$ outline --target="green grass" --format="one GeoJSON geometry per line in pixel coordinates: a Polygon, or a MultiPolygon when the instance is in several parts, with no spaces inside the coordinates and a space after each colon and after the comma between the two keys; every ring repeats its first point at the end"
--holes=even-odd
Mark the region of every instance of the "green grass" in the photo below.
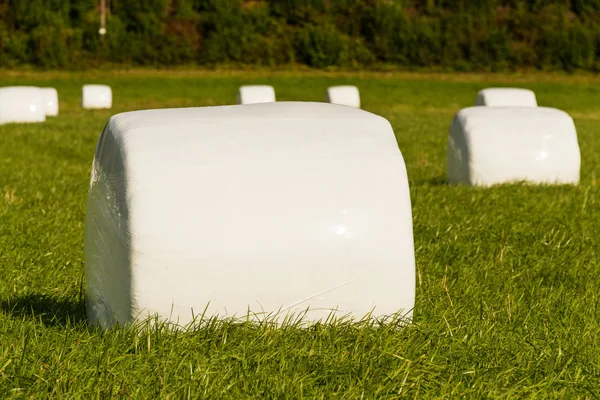
{"type": "Polygon", "coordinates": [[[7,73],[0,75],[0,85],[49,85],[59,89],[61,115],[43,124],[0,126],[0,398],[377,398],[486,397],[600,398],[600,264],[597,254],[600,237],[600,79],[544,75],[515,76],[503,75],[345,74],[277,72],[136,72],[83,74],[7,73]],[[97,138],[110,114],[146,108],[225,104],[233,102],[240,83],[273,83],[280,100],[322,100],[327,85],[352,82],[360,86],[364,108],[391,120],[408,167],[412,200],[417,268],[417,297],[413,324],[399,330],[395,325],[357,324],[319,325],[306,329],[214,321],[197,331],[172,333],[162,329],[116,329],[104,333],[86,326],[81,292],[83,273],[83,224],[90,169],[97,138]],[[513,79],[537,92],[539,103],[564,109],[574,115],[582,153],[581,184],[577,187],[502,186],[486,189],[444,184],[447,129],[456,110],[473,104],[476,91],[486,86],[510,84],[513,79]],[[82,111],[79,106],[80,86],[85,82],[103,82],[113,86],[115,106],[111,111],[82,111]]]}

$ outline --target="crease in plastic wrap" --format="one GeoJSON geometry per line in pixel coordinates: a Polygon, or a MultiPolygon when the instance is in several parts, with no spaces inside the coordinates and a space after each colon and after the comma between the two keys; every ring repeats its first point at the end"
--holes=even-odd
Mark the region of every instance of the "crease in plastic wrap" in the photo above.
{"type": "Polygon", "coordinates": [[[498,107],[537,107],[537,102],[535,93],[529,89],[515,88],[487,88],[478,92],[475,105],[479,106],[498,107]]]}
{"type": "Polygon", "coordinates": [[[328,103],[343,105],[356,108],[360,108],[361,106],[359,89],[356,86],[346,85],[344,86],[332,86],[327,89],[326,100],[328,103]]]}
{"type": "Polygon", "coordinates": [[[345,317],[357,319],[370,315],[374,318],[400,313],[410,320],[415,299],[415,267],[410,200],[405,166],[389,121],[364,111],[325,103],[272,103],[255,105],[138,111],[113,116],[102,134],[96,152],[89,197],[86,225],[86,269],[89,319],[92,324],[104,326],[135,321],[152,315],[183,327],[198,317],[267,319],[277,322],[299,316],[307,323],[345,317]]]}
{"type": "Polygon", "coordinates": [[[505,183],[526,182],[536,184],[578,184],[581,161],[576,129],[572,118],[565,112],[557,109],[542,107],[471,107],[460,110],[453,119],[449,132],[447,152],[447,164],[448,182],[453,183],[465,183],[471,185],[487,186],[505,183]]]}

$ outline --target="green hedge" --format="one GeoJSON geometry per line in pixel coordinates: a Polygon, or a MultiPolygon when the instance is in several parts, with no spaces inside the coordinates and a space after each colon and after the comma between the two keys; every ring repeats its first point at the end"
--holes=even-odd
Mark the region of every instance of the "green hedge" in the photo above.
{"type": "Polygon", "coordinates": [[[249,0],[110,0],[110,11],[107,17],[107,34],[102,38],[98,35],[99,21],[98,0],[0,0],[0,67],[31,65],[47,68],[83,68],[104,63],[133,65],[232,64],[272,65],[298,63],[318,68],[333,66],[361,68],[381,63],[403,67],[437,67],[458,70],[503,70],[524,67],[570,70],[581,69],[600,71],[600,0],[249,0]]]}

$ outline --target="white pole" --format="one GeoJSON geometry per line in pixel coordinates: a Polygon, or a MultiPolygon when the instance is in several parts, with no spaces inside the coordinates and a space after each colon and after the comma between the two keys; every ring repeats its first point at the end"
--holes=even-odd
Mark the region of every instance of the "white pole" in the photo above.
{"type": "Polygon", "coordinates": [[[100,34],[102,38],[106,33],[105,22],[106,24],[106,0],[100,0],[100,25],[99,34],[100,34]]]}

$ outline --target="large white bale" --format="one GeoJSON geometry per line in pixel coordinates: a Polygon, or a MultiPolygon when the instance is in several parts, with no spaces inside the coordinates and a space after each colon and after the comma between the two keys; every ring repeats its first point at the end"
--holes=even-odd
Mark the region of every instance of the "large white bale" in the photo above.
{"type": "Polygon", "coordinates": [[[83,85],[82,92],[82,107],[86,109],[110,109],[112,106],[112,91],[110,87],[106,85],[92,84],[83,85]]]}
{"type": "Polygon", "coordinates": [[[531,90],[519,88],[489,88],[479,91],[476,100],[476,105],[480,106],[499,107],[537,107],[537,103],[535,93],[531,90]]]}
{"type": "Polygon", "coordinates": [[[281,322],[285,316],[299,317],[308,309],[303,321],[310,322],[345,316],[360,318],[373,311],[372,317],[403,312],[410,319],[415,297],[415,266],[410,199],[405,165],[388,120],[364,111],[323,103],[283,103],[253,105],[139,111],[113,115],[100,137],[93,165],[85,229],[85,263],[89,322],[103,327],[152,316],[185,325],[195,316],[246,317],[249,311],[252,319],[267,318],[281,322]]]}
{"type": "Polygon", "coordinates": [[[250,104],[265,103],[276,102],[275,90],[272,86],[266,85],[246,85],[240,87],[238,92],[237,99],[238,104],[250,104]]]}
{"type": "Polygon", "coordinates": [[[351,86],[334,86],[327,89],[326,101],[330,103],[348,106],[357,108],[361,107],[359,89],[355,86],[351,86]]]}
{"type": "Polygon", "coordinates": [[[14,87],[4,87],[0,88],[0,124],[9,123],[21,123],[44,122],[46,119],[46,103],[43,91],[39,87],[16,86],[14,87]]]}
{"type": "Polygon", "coordinates": [[[46,116],[57,116],[59,112],[58,94],[56,88],[40,88],[44,94],[45,99],[46,103],[46,116]]]}
{"type": "Polygon", "coordinates": [[[457,113],[450,128],[447,157],[448,179],[451,184],[461,182],[473,185],[489,186],[495,184],[525,181],[532,183],[561,184],[575,184],[579,182],[580,166],[580,154],[574,122],[568,114],[558,109],[539,107],[534,108],[522,107],[517,108],[472,107],[463,109],[457,113]]]}

